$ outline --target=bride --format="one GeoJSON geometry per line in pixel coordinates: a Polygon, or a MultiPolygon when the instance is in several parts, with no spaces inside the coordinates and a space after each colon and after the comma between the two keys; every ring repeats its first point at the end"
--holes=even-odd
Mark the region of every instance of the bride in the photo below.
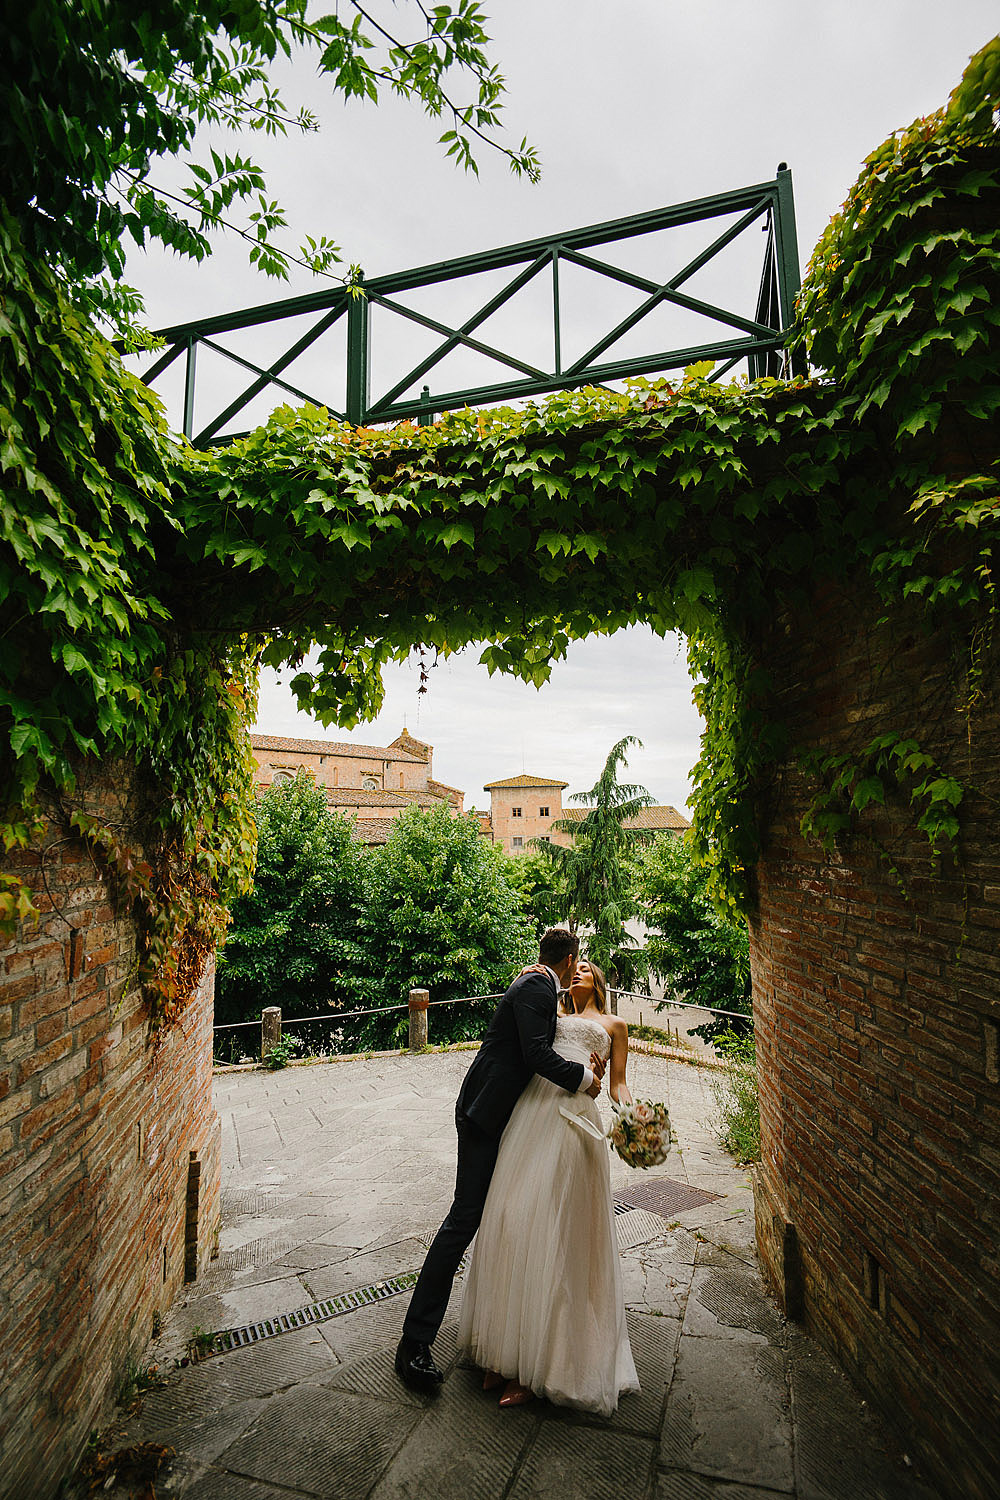
{"type": "MultiPolygon", "coordinates": [[[[609,1416],[616,1410],[619,1394],[639,1390],[625,1319],[622,1282],[610,1186],[609,1149],[596,1103],[585,1094],[570,1095],[537,1074],[521,1095],[505,1130],[466,1280],[459,1330],[459,1349],[487,1372],[484,1388],[508,1382],[500,1405],[516,1405],[542,1394],[557,1403],[609,1416]]],[[[593,1052],[610,1061],[610,1094],[617,1103],[632,1102],[625,1081],[628,1039],[626,1022],[606,1012],[605,975],[593,964],[580,960],[573,978],[564,1012],[557,1019],[553,1049],[566,1059],[587,1062],[593,1052]]]]}

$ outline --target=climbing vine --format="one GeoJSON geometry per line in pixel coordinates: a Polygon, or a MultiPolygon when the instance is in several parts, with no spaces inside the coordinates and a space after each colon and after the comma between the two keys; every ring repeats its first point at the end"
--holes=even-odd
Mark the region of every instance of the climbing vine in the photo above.
{"type": "MultiPolygon", "coordinates": [[[[71,307],[51,274],[24,256],[14,223],[0,219],[0,376],[7,502],[0,520],[0,593],[7,650],[0,661],[0,709],[7,738],[2,836],[8,850],[33,844],[45,819],[63,819],[91,841],[141,915],[143,973],[160,1017],[174,1013],[203,954],[224,930],[226,902],[250,880],[253,852],[251,764],[246,732],[259,665],[294,666],[297,701],[324,722],[350,726],[379,710],[382,667],[420,645],[444,654],[478,641],[486,666],[542,683],[571,639],[637,622],[685,633],[707,730],[696,774],[695,835],[719,895],[745,907],[756,850],[756,808],[768,769],[792,751],[752,648],[756,628],[782,604],[807,601],[817,577],[872,577],[890,612],[912,594],[966,643],[971,699],[994,608],[993,553],[1000,530],[994,425],[1000,401],[1000,194],[996,129],[1000,43],[989,44],[945,109],[880,147],[818,247],[800,299],[799,341],[820,372],[808,379],[715,385],[702,365],[675,380],[633,381],[624,393],[583,389],[524,408],[454,413],[429,428],[352,430],[316,407],[280,408],[262,428],[225,449],[199,454],[169,432],[156,401],[71,307]],[[128,761],[145,789],[137,826],[115,829],[78,803],[78,768],[95,757],[128,761]]],[[[811,829],[835,837],[825,795],[854,812],[902,787],[929,839],[953,839],[962,787],[927,763],[917,735],[909,730],[845,762],[812,763],[822,790],[811,829]]],[[[9,930],[32,909],[16,872],[0,892],[0,916],[9,930]]]]}

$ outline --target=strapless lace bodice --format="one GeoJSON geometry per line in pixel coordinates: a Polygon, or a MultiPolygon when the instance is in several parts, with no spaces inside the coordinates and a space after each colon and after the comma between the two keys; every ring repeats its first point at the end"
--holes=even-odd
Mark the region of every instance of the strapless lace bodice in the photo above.
{"type": "Polygon", "coordinates": [[[589,1064],[591,1053],[595,1053],[604,1060],[610,1052],[611,1040],[605,1027],[588,1017],[572,1015],[558,1015],[553,1046],[559,1055],[569,1060],[589,1064]]]}

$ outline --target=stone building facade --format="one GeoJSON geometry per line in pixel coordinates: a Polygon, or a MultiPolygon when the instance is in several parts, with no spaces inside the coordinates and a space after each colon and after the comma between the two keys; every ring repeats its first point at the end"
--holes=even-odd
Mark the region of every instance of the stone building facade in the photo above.
{"type": "Polygon", "coordinates": [[[525,774],[487,784],[483,789],[490,793],[491,806],[481,825],[481,830],[493,842],[500,843],[506,853],[520,854],[529,848],[531,839],[541,839],[567,845],[571,842],[567,834],[552,830],[552,823],[563,817],[562,794],[569,784],[562,781],[525,774]]]}
{"type": "MultiPolygon", "coordinates": [[[[490,793],[491,811],[479,813],[480,831],[483,836],[501,845],[506,853],[517,855],[530,849],[532,840],[537,839],[567,846],[573,841],[570,833],[552,828],[554,823],[561,820],[581,821],[587,810],[581,807],[562,808],[562,795],[569,783],[526,773],[487,784],[483,789],[490,793]]],[[[645,808],[626,826],[675,834],[689,827],[689,822],[672,806],[663,805],[645,808]]]]}
{"type": "Polygon", "coordinates": [[[264,734],[251,734],[251,746],[258,766],[257,785],[260,791],[282,778],[292,778],[304,768],[325,791],[329,807],[355,819],[354,835],[359,842],[370,845],[385,843],[394,822],[409,806],[446,806],[457,816],[464,812],[464,792],[433,779],[433,747],[412,737],[405,727],[390,746],[375,746],[332,741],[289,738],[264,734]]]}

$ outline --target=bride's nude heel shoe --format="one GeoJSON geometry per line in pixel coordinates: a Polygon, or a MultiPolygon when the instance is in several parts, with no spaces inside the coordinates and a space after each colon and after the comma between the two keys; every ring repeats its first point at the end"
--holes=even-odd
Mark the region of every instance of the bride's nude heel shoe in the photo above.
{"type": "Polygon", "coordinates": [[[508,1382],[499,1404],[502,1409],[527,1404],[535,1399],[535,1395],[530,1389],[520,1385],[515,1379],[508,1382]]]}
{"type": "Polygon", "coordinates": [[[504,1383],[504,1376],[493,1371],[488,1370],[484,1372],[483,1384],[482,1387],[484,1391],[490,1391],[504,1383]]]}

